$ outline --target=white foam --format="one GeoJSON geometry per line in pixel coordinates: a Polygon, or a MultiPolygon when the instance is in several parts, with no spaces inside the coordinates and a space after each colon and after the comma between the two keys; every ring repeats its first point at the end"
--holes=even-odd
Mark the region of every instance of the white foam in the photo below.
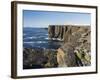
{"type": "Polygon", "coordinates": [[[47,35],[49,34],[44,34],[47,35]]]}
{"type": "Polygon", "coordinates": [[[23,43],[29,44],[40,43],[46,43],[48,42],[42,41],[33,41],[35,42],[32,41],[30,42],[25,42],[23,43]]]}
{"type": "Polygon", "coordinates": [[[26,39],[33,39],[37,37],[32,37],[34,36],[30,37],[23,38],[26,39]]]}
{"type": "Polygon", "coordinates": [[[53,40],[57,40],[61,41],[61,39],[59,38],[52,38],[53,40]]]}
{"type": "Polygon", "coordinates": [[[47,43],[44,41],[36,41],[36,43],[47,43]]]}
{"type": "Polygon", "coordinates": [[[32,44],[36,42],[23,42],[27,44],[32,44]]]}
{"type": "Polygon", "coordinates": [[[45,38],[47,40],[50,38],[45,38]]]}

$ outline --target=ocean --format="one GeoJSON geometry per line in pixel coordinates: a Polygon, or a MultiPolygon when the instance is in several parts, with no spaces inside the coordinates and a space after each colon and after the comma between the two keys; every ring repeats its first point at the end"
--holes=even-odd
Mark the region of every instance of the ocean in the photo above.
{"type": "Polygon", "coordinates": [[[47,49],[57,49],[61,46],[60,41],[56,40],[50,40],[48,37],[48,28],[34,28],[24,27],[23,30],[23,47],[26,48],[34,48],[47,49]]]}

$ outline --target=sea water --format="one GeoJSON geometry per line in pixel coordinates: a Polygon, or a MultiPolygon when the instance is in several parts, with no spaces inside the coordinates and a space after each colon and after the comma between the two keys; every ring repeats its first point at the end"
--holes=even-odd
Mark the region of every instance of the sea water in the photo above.
{"type": "Polygon", "coordinates": [[[48,28],[36,28],[24,27],[23,30],[23,47],[26,48],[37,48],[50,49],[56,49],[60,47],[59,41],[57,40],[50,40],[48,37],[48,28]]]}

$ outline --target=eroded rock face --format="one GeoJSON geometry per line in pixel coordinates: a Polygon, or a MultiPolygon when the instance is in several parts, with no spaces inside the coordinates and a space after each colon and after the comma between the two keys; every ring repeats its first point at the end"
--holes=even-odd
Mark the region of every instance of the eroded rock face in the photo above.
{"type": "Polygon", "coordinates": [[[53,38],[58,39],[59,38],[61,40],[65,39],[64,38],[65,32],[66,32],[68,27],[63,25],[49,25],[48,30],[49,38],[52,39],[53,38]]]}
{"type": "MultiPolygon", "coordinates": [[[[91,40],[90,33],[91,35],[90,26],[83,26],[67,25],[63,25],[65,26],[59,25],[61,26],[56,25],[54,26],[53,24],[53,27],[56,27],[53,29],[55,29],[52,34],[54,36],[51,38],[58,38],[64,41],[63,45],[58,49],[57,56],[57,61],[59,66],[61,67],[65,66],[69,67],[82,66],[87,66],[91,65],[91,56],[90,52],[91,54],[91,48],[90,50],[91,46],[91,42],[90,42],[91,40]]],[[[50,25],[49,27],[53,28],[51,27],[50,25]]]]}

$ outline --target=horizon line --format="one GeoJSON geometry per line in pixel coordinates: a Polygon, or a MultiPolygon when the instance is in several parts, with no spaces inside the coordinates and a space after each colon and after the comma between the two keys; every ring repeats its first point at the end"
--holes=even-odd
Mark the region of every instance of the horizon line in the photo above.
{"type": "Polygon", "coordinates": [[[35,26],[23,26],[26,27],[33,28],[31,27],[38,28],[46,28],[50,26],[51,25],[52,26],[70,26],[68,25],[73,26],[91,26],[91,24],[51,24],[49,25],[44,27],[45,26],[40,26],[42,27],[38,26],[34,27],[35,26]]]}

